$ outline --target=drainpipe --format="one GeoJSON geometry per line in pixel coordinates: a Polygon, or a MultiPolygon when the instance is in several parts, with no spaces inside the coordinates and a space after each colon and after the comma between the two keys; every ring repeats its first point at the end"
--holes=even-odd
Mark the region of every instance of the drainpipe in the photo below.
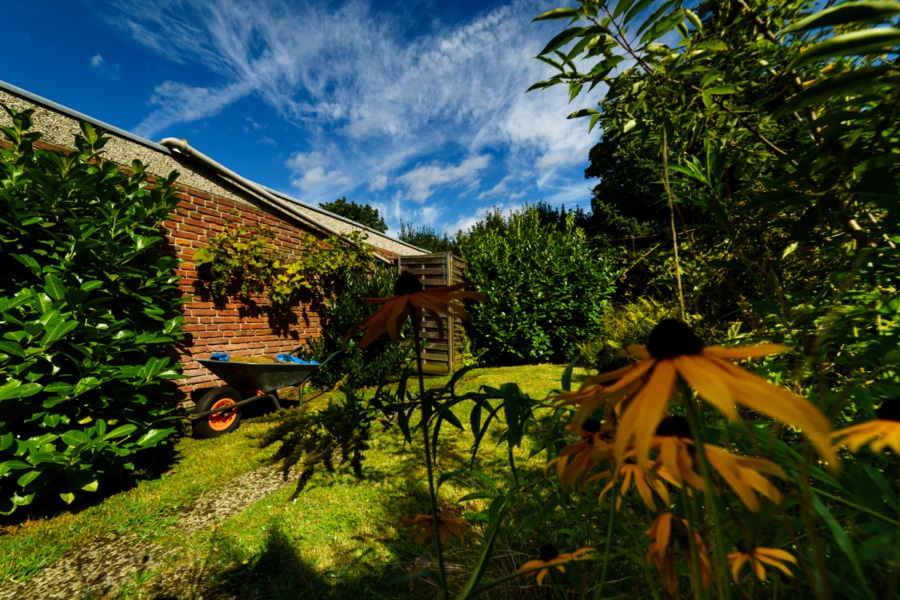
{"type": "MultiPolygon", "coordinates": [[[[293,203],[277,197],[261,186],[241,176],[199,151],[191,147],[186,140],[171,138],[165,138],[157,143],[171,150],[176,150],[180,153],[196,160],[221,175],[237,183],[246,189],[260,196],[266,203],[279,209],[311,227],[336,236],[347,244],[355,245],[355,242],[332,228],[312,220],[297,210],[293,203]]],[[[373,252],[374,257],[390,266],[393,262],[373,252]]]]}

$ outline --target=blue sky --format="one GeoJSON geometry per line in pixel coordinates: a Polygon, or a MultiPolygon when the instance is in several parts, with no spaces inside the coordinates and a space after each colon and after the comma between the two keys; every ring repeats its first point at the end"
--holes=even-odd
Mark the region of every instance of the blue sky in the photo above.
{"type": "Polygon", "coordinates": [[[4,60],[0,65],[0,79],[153,141],[176,136],[242,175],[315,205],[341,197],[377,207],[395,234],[401,222],[452,232],[468,227],[494,206],[505,210],[538,201],[589,208],[591,182],[583,178],[589,150],[600,134],[589,134],[586,120],[566,120],[567,114],[590,103],[582,97],[569,106],[564,88],[524,93],[530,84],[552,75],[550,67],[532,59],[562,26],[561,22],[533,24],[531,18],[564,2],[535,0],[351,0],[334,2],[279,0],[29,0],[4,7],[4,60]]]}

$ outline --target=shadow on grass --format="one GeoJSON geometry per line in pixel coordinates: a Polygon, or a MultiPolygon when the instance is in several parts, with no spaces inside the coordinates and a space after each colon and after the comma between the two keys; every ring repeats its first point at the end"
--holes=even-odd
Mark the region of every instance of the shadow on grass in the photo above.
{"type": "MultiPolygon", "coordinates": [[[[239,598],[265,598],[269,600],[316,600],[320,598],[338,599],[385,598],[401,598],[406,584],[386,577],[387,569],[377,572],[367,571],[363,562],[369,551],[364,551],[353,560],[338,569],[332,568],[322,570],[312,567],[303,555],[302,542],[289,534],[276,524],[269,530],[264,549],[250,561],[232,560],[235,566],[213,575],[202,596],[212,600],[221,600],[239,598]]],[[[242,554],[226,540],[220,540],[217,544],[221,558],[238,557],[242,554]]]]}

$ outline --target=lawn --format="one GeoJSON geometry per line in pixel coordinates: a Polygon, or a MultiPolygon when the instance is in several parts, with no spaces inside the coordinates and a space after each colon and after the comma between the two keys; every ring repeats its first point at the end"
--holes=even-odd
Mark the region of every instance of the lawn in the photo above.
{"type": "MultiPolygon", "coordinates": [[[[107,588],[90,588],[94,598],[195,598],[421,597],[434,594],[430,582],[408,577],[429,564],[431,548],[410,542],[402,519],[429,511],[420,444],[407,445],[396,425],[374,432],[363,466],[364,479],[358,479],[347,469],[317,473],[299,496],[293,499],[294,484],[285,485],[270,467],[274,447],[260,448],[258,438],[273,425],[260,417],[246,420],[236,432],[211,441],[181,437],[169,453],[158,455],[152,468],[146,468],[130,488],[52,516],[37,517],[4,526],[0,540],[1,599],[12,593],[27,593],[28,586],[46,580],[47,565],[77,564],[88,589],[91,572],[115,569],[126,575],[107,578],[107,588]],[[98,549],[109,547],[117,559],[104,558],[98,549]]],[[[458,390],[466,392],[515,380],[528,395],[539,400],[559,385],[562,366],[537,366],[472,370],[461,379],[458,390]]],[[[451,540],[447,554],[453,588],[462,587],[477,557],[482,528],[475,522],[464,543],[451,540]]],[[[513,530],[498,542],[490,574],[494,578],[510,574],[530,556],[522,534],[513,530]]],[[[444,427],[438,458],[440,472],[455,471],[468,464],[472,435],[444,427]]],[[[502,429],[498,426],[487,434],[477,468],[499,481],[508,472],[506,443],[499,439],[502,429]]],[[[528,437],[515,454],[522,470],[538,481],[547,453],[535,454],[535,439],[528,437]]],[[[476,476],[461,474],[441,487],[442,500],[452,502],[485,486],[476,476]]],[[[491,590],[491,597],[522,597],[523,588],[533,589],[533,583],[519,580],[491,590]]],[[[335,396],[335,392],[308,398],[307,407],[313,410],[335,396]]],[[[471,516],[484,508],[483,501],[471,501],[462,508],[471,516]]],[[[465,403],[456,410],[462,423],[469,423],[465,403]]],[[[446,380],[431,380],[431,386],[446,380]]]]}

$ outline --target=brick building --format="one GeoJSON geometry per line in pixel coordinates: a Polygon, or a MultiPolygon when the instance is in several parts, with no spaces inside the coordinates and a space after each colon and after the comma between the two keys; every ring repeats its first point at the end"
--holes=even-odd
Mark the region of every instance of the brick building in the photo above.
{"type": "MultiPolygon", "coordinates": [[[[312,233],[319,240],[331,234],[346,235],[352,232],[364,232],[379,258],[390,263],[399,257],[425,255],[425,251],[344,218],[249,181],[191,147],[183,140],[169,139],[154,143],[0,81],[0,102],[18,111],[34,109],[34,130],[44,134],[39,145],[45,148],[71,149],[81,120],[107,130],[110,140],[104,148],[106,158],[126,168],[138,158],[151,176],[164,176],[174,170],[181,172],[178,182],[181,201],[171,219],[164,224],[168,232],[167,238],[177,256],[183,260],[180,270],[182,295],[187,301],[183,308],[186,339],[181,350],[181,359],[187,379],[180,384],[181,391],[188,396],[195,390],[212,386],[216,378],[197,363],[194,358],[207,358],[213,351],[224,351],[237,355],[272,355],[289,350],[320,334],[319,316],[311,305],[301,306],[274,322],[265,309],[268,302],[264,297],[254,298],[254,307],[239,303],[216,304],[206,292],[193,263],[193,255],[213,235],[221,231],[229,220],[246,224],[263,223],[277,234],[276,245],[289,250],[300,250],[302,236],[312,233]]],[[[9,125],[7,115],[0,110],[0,125],[9,125]]]]}

